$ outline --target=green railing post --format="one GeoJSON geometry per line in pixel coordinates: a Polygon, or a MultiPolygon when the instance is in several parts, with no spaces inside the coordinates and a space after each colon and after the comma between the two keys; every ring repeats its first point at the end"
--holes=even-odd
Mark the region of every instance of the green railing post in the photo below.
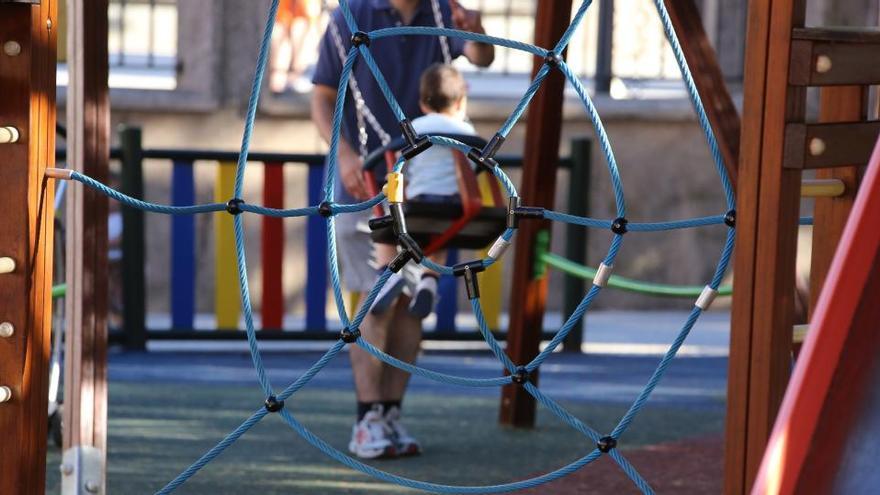
{"type": "MultiPolygon", "coordinates": [[[[571,166],[569,178],[568,197],[568,214],[585,217],[589,215],[589,203],[591,164],[591,140],[586,137],[579,137],[571,140],[571,166]]],[[[586,263],[587,253],[588,229],[568,223],[566,230],[565,257],[582,264],[586,263]]],[[[566,275],[564,279],[563,311],[566,316],[572,314],[584,296],[586,288],[586,283],[582,278],[566,275]]],[[[564,341],[562,349],[567,352],[581,352],[583,336],[582,326],[578,324],[578,328],[571,331],[564,341]]]]}
{"type": "MultiPolygon", "coordinates": [[[[123,323],[124,345],[127,350],[145,350],[147,338],[145,320],[145,257],[144,216],[142,211],[132,208],[123,208],[122,263],[123,323]]],[[[143,177],[142,166],[143,154],[141,129],[136,127],[120,126],[119,132],[121,151],[121,192],[138,199],[143,197],[143,177]]]]}

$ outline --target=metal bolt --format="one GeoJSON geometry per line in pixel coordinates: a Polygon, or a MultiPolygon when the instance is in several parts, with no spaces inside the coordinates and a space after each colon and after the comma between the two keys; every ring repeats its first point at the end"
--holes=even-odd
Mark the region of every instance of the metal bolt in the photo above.
{"type": "Polygon", "coordinates": [[[74,467],[70,464],[65,463],[60,466],[60,470],[63,475],[66,476],[72,475],[74,471],[74,467]]]}
{"type": "Polygon", "coordinates": [[[12,392],[10,388],[7,386],[0,386],[0,403],[6,402],[11,400],[12,396],[12,392]]]}
{"type": "Polygon", "coordinates": [[[0,325],[0,337],[7,338],[11,337],[14,333],[14,326],[9,322],[2,322],[0,325]]]}
{"type": "Polygon", "coordinates": [[[89,481],[85,482],[85,490],[90,493],[98,493],[100,486],[98,482],[94,481],[89,481]]]}
{"type": "Polygon", "coordinates": [[[819,73],[825,73],[829,72],[832,68],[832,61],[830,57],[826,55],[819,55],[816,60],[816,66],[815,70],[819,73]]]}
{"type": "Polygon", "coordinates": [[[820,138],[811,138],[809,145],[809,151],[812,156],[819,156],[823,154],[826,150],[826,143],[820,138]]]}
{"type": "Polygon", "coordinates": [[[16,41],[8,41],[3,44],[4,53],[9,56],[12,57],[18,56],[21,52],[21,45],[16,41]]]}

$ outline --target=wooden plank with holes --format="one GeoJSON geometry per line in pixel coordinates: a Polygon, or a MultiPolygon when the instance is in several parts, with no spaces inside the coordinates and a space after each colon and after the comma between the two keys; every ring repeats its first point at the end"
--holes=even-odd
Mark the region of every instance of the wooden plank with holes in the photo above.
{"type": "Polygon", "coordinates": [[[875,141],[880,133],[880,121],[865,122],[854,119],[847,121],[835,120],[837,121],[810,124],[800,123],[787,124],[785,132],[785,144],[786,152],[782,164],[787,168],[810,169],[841,167],[848,167],[854,164],[863,165],[867,163],[875,141]]]}
{"type": "Polygon", "coordinates": [[[713,47],[704,29],[701,17],[694,0],[664,0],[675,30],[680,40],[683,52],[690,68],[700,96],[703,101],[710,123],[715,132],[727,172],[733,185],[736,185],[738,159],[740,140],[740,117],[727,87],[713,47]]]}
{"type": "Polygon", "coordinates": [[[0,124],[17,130],[17,142],[0,144],[0,196],[7,208],[0,220],[0,257],[10,258],[14,265],[12,272],[0,274],[0,324],[4,325],[4,336],[0,338],[0,386],[8,387],[10,394],[0,406],[0,494],[43,494],[45,484],[48,372],[50,341],[54,185],[43,180],[43,171],[54,164],[56,7],[55,0],[44,0],[38,5],[0,3],[0,124]]]}
{"type": "MultiPolygon", "coordinates": [[[[532,101],[528,114],[521,196],[525,205],[552,208],[554,201],[561,129],[561,115],[565,80],[559,71],[552,71],[532,101]]],[[[514,274],[510,300],[519,302],[510,308],[510,326],[508,331],[507,352],[515,364],[525,365],[538,354],[547,289],[547,278],[535,279],[533,275],[535,238],[540,231],[549,227],[546,221],[522,221],[516,238],[515,265],[517,269],[514,274]]],[[[539,46],[552,47],[562,35],[570,22],[572,0],[542,0],[538,3],[535,25],[535,43],[539,46]]],[[[532,427],[535,420],[535,401],[524,388],[516,385],[503,387],[500,412],[500,423],[520,427],[532,427]]],[[[532,75],[537,73],[544,61],[535,57],[532,75]]],[[[536,370],[531,379],[536,383],[538,374],[536,370]]]]}
{"type": "MultiPolygon", "coordinates": [[[[67,272],[65,370],[64,449],[95,446],[104,456],[106,452],[107,390],[106,376],[107,338],[107,233],[108,199],[88,188],[74,186],[67,190],[67,259],[71,260],[67,272]]],[[[70,167],[103,182],[108,179],[110,126],[108,89],[107,0],[74,0],[69,6],[68,46],[70,81],[68,89],[68,163],[70,167]]]]}
{"type": "MultiPolygon", "coordinates": [[[[815,199],[810,281],[810,304],[811,314],[817,300],[848,217],[854,202],[859,183],[859,164],[855,163],[850,166],[817,170],[816,179],[837,179],[844,183],[844,194],[830,198],[819,198],[815,199]]],[[[859,86],[823,87],[820,94],[820,112],[819,121],[824,122],[855,121],[867,118],[868,92],[866,87],[859,86]]]]}
{"type": "Polygon", "coordinates": [[[801,170],[782,168],[785,123],[803,122],[806,91],[788,85],[792,28],[803,26],[805,10],[804,0],[750,0],[749,7],[743,122],[737,197],[737,238],[734,293],[728,381],[728,406],[726,431],[725,494],[744,494],[755,477],[760,459],[788,379],[792,331],[795,260],[801,170]]]}

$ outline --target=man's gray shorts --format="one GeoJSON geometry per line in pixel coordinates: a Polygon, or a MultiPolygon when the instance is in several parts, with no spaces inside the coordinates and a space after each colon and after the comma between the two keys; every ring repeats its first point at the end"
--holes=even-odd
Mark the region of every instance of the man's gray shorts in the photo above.
{"type": "Polygon", "coordinates": [[[378,275],[372,260],[372,243],[367,225],[368,220],[372,217],[370,209],[362,212],[340,214],[335,217],[336,241],[343,287],[347,290],[353,292],[367,292],[372,289],[378,279],[378,275]],[[358,223],[362,224],[359,228],[358,223]]]}

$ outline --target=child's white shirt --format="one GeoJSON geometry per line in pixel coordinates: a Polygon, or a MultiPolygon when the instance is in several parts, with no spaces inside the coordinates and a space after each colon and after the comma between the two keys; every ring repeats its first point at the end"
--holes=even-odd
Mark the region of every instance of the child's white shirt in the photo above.
{"type": "MultiPolygon", "coordinates": [[[[406,186],[406,196],[412,198],[422,194],[441,195],[454,195],[459,193],[454,157],[450,148],[435,145],[409,161],[405,168],[406,186]]],[[[441,114],[431,113],[412,120],[412,124],[415,131],[420,135],[429,134],[450,134],[477,135],[474,127],[468,122],[441,114]]]]}

